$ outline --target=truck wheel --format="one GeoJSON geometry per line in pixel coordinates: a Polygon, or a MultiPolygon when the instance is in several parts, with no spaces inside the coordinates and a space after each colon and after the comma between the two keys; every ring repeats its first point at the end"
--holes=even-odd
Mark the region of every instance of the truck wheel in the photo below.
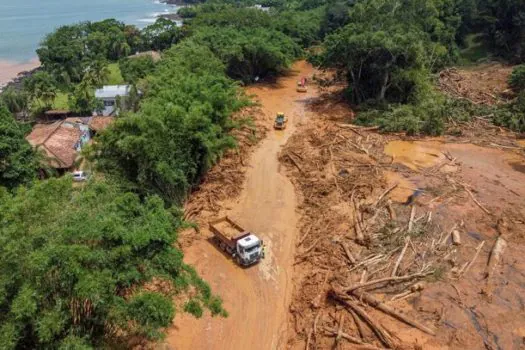
{"type": "Polygon", "coordinates": [[[220,249],[224,251],[226,251],[226,245],[225,244],[221,242],[220,245],[220,249]]]}
{"type": "Polygon", "coordinates": [[[238,265],[242,266],[241,258],[238,256],[236,256],[236,261],[238,265]]]}

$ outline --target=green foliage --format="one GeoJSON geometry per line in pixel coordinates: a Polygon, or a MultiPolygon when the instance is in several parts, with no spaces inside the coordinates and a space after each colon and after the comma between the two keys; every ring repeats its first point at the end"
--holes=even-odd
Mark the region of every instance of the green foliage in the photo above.
{"type": "Polygon", "coordinates": [[[525,89],[525,64],[523,65],[519,65],[515,67],[514,68],[509,78],[509,84],[512,89],[516,92],[524,91],[525,89]]]}
{"type": "Polygon", "coordinates": [[[350,19],[349,12],[350,9],[348,1],[339,1],[328,4],[325,8],[322,20],[320,31],[321,36],[323,37],[334,32],[338,29],[343,27],[348,24],[350,19]]]}
{"type": "Polygon", "coordinates": [[[525,132],[525,91],[521,91],[518,97],[515,101],[505,105],[495,108],[494,112],[494,116],[493,120],[496,125],[504,126],[518,132],[525,132]]]}
{"type": "Polygon", "coordinates": [[[295,42],[304,48],[308,48],[321,39],[320,31],[322,27],[321,23],[322,19],[322,9],[314,9],[316,10],[302,11],[285,11],[277,13],[273,21],[273,28],[294,39],[295,42]]]}
{"type": "Polygon", "coordinates": [[[495,54],[515,62],[520,63],[525,61],[525,41],[523,35],[525,31],[525,8],[523,0],[479,0],[478,7],[479,11],[479,15],[477,19],[478,27],[482,30],[489,45],[495,54]]]}
{"type": "Polygon", "coordinates": [[[181,40],[183,36],[183,31],[177,26],[176,22],[163,18],[158,18],[156,22],[143,29],[142,34],[144,42],[144,47],[147,49],[160,51],[161,50],[166,50],[181,40]]]}
{"type": "Polygon", "coordinates": [[[145,86],[145,95],[139,113],[120,117],[113,126],[102,135],[96,145],[99,167],[119,179],[121,183],[140,194],[158,194],[169,204],[181,204],[191,186],[197,183],[210,166],[215,162],[226,149],[234,146],[234,140],[227,134],[230,115],[243,105],[238,96],[239,92],[235,84],[224,75],[224,66],[209,49],[192,42],[183,42],[169,50],[152,75],[147,78],[145,86]]]}
{"type": "Polygon", "coordinates": [[[171,282],[175,294],[193,285],[193,297],[216,313],[215,298],[208,289],[203,289],[204,282],[182,262],[183,254],[175,247],[176,231],[181,222],[164,209],[164,204],[159,197],[146,197],[143,201],[135,194],[120,192],[116,186],[105,183],[90,182],[80,190],[74,190],[70,179],[64,178],[35,183],[30,189],[20,188],[15,195],[2,194],[0,205],[0,296],[0,344],[3,349],[26,348],[79,348],[100,347],[111,338],[129,335],[156,338],[161,336],[160,329],[170,325],[175,312],[172,302],[172,295],[142,290],[142,286],[154,278],[171,282]]]}
{"type": "Polygon", "coordinates": [[[4,91],[0,95],[0,105],[4,104],[3,105],[13,114],[26,112],[29,108],[29,103],[30,97],[26,90],[22,90],[18,91],[11,86],[4,91]]]}
{"type": "Polygon", "coordinates": [[[123,79],[128,83],[136,84],[139,80],[144,78],[148,75],[152,73],[155,67],[155,62],[151,56],[145,55],[146,56],[141,56],[125,58],[120,60],[119,64],[123,79]]]}
{"type": "Polygon", "coordinates": [[[94,61],[108,60],[114,61],[126,56],[142,47],[142,39],[139,32],[133,26],[127,26],[122,23],[112,19],[99,22],[85,22],[73,25],[59,27],[56,31],[46,36],[37,52],[44,69],[51,74],[61,84],[66,85],[82,81],[84,75],[94,61]]]}
{"type": "Polygon", "coordinates": [[[103,108],[102,102],[95,98],[95,89],[92,84],[94,80],[85,77],[79,84],[75,86],[74,90],[69,96],[68,102],[70,110],[78,114],[83,115],[91,115],[93,111],[101,111],[103,108]]]}
{"type": "Polygon", "coordinates": [[[109,73],[105,82],[105,84],[110,85],[122,85],[126,82],[123,77],[121,71],[120,67],[118,63],[110,63],[107,67],[109,73]]]}
{"type": "Polygon", "coordinates": [[[53,103],[58,91],[57,87],[57,83],[54,79],[48,72],[44,71],[38,71],[29,78],[24,80],[24,89],[28,94],[33,101],[42,102],[46,108],[50,108],[53,103]]]}
{"type": "Polygon", "coordinates": [[[249,28],[242,29],[205,27],[200,29],[190,40],[208,47],[226,66],[226,72],[231,77],[248,83],[255,81],[256,77],[263,78],[281,73],[300,53],[300,48],[287,36],[277,31],[260,28],[255,29],[249,28]]]}
{"type": "Polygon", "coordinates": [[[184,306],[184,311],[193,315],[198,318],[202,317],[203,311],[201,306],[199,302],[195,300],[189,300],[184,306]]]}
{"type": "Polygon", "coordinates": [[[9,189],[13,189],[20,185],[29,183],[36,178],[38,167],[38,158],[35,154],[30,144],[25,140],[23,131],[19,124],[14,120],[12,115],[4,107],[0,106],[0,190],[2,186],[9,189]]]}

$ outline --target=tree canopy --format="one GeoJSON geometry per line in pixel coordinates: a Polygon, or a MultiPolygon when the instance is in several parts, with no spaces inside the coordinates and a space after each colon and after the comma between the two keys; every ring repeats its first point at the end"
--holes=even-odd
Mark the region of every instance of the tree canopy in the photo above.
{"type": "Polygon", "coordinates": [[[102,347],[108,341],[131,335],[155,339],[160,336],[159,329],[170,325],[175,312],[171,297],[193,286],[194,291],[190,299],[196,313],[202,313],[202,308],[209,308],[213,314],[223,313],[220,300],[212,295],[208,286],[198,278],[193,270],[182,262],[183,255],[174,245],[180,221],[164,209],[164,202],[156,196],[140,199],[136,194],[120,192],[116,186],[102,182],[92,182],[80,190],[73,189],[70,177],[39,182],[27,189],[21,187],[15,195],[0,194],[0,345],[1,349],[27,348],[75,348],[102,347]],[[160,289],[154,284],[161,281],[169,284],[169,288],[160,289]]]}
{"type": "Polygon", "coordinates": [[[33,181],[36,177],[38,168],[38,158],[30,144],[24,138],[24,132],[22,128],[13,118],[7,109],[0,104],[0,189],[4,187],[11,190],[21,185],[27,184],[33,181]]]}

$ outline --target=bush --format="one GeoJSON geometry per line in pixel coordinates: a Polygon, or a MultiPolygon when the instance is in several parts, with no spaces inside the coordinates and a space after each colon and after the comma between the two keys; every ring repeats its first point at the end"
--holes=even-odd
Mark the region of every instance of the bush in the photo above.
{"type": "Polygon", "coordinates": [[[509,84],[513,91],[517,93],[521,91],[525,90],[525,65],[519,65],[515,67],[514,68],[509,78],[509,84]]]}
{"type": "Polygon", "coordinates": [[[496,107],[493,120],[496,125],[504,126],[518,132],[525,132],[525,91],[521,91],[517,99],[513,102],[506,105],[500,107],[496,107]]]}

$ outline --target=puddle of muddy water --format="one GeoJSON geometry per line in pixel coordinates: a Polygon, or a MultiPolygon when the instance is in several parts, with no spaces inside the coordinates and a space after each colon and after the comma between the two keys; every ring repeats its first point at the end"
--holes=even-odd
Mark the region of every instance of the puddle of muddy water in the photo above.
{"type": "Polygon", "coordinates": [[[384,152],[393,158],[394,163],[402,164],[411,169],[416,171],[422,168],[427,168],[435,165],[446,158],[442,151],[443,143],[438,141],[405,141],[397,140],[388,143],[385,147],[384,152]]]}

